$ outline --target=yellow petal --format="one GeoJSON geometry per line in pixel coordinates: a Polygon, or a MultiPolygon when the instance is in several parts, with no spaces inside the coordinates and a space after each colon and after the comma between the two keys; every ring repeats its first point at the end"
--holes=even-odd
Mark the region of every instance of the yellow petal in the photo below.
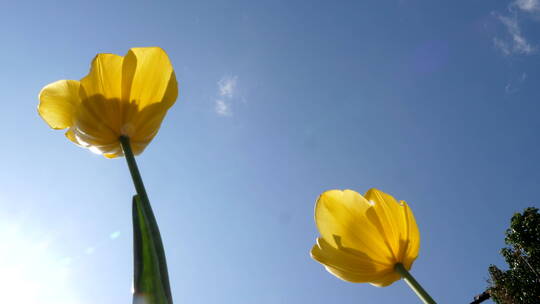
{"type": "Polygon", "coordinates": [[[78,103],[80,102],[79,93],[80,84],[79,81],[73,80],[59,80],[44,87],[39,94],[39,98],[38,113],[52,129],[63,129],[71,127],[73,124],[74,113],[78,103]]]}
{"type": "Polygon", "coordinates": [[[354,283],[366,283],[370,282],[375,279],[376,279],[377,275],[371,274],[361,274],[348,272],[331,266],[325,266],[326,270],[342,280],[354,283]]]}
{"type": "Polygon", "coordinates": [[[120,100],[122,91],[122,73],[123,57],[113,54],[98,54],[93,60],[89,74],[81,80],[81,84],[84,88],[84,91],[88,97],[99,95],[103,96],[106,99],[115,99],[120,100]]]}
{"type": "Polygon", "coordinates": [[[96,137],[96,135],[83,132],[81,126],[76,126],[78,127],[73,129],[75,137],[80,146],[90,149],[93,152],[97,154],[117,154],[121,153],[121,148],[118,139],[105,139],[100,137],[96,137]]]}
{"type": "Polygon", "coordinates": [[[352,250],[336,249],[333,247],[322,238],[317,238],[317,244],[312,249],[311,254],[312,258],[325,265],[346,273],[354,274],[358,279],[358,276],[362,275],[366,278],[364,282],[369,282],[372,278],[377,276],[381,273],[387,272],[390,267],[386,265],[374,261],[365,254],[352,250]]]}
{"type": "Polygon", "coordinates": [[[311,253],[312,258],[324,265],[327,270],[339,278],[346,281],[357,283],[365,283],[374,280],[378,275],[368,260],[362,261],[363,260],[358,260],[351,256],[347,257],[341,253],[342,255],[335,251],[331,253],[320,248],[319,246],[315,245],[312,250],[311,253]]]}
{"type": "Polygon", "coordinates": [[[377,221],[381,224],[378,228],[388,243],[392,247],[392,251],[395,257],[395,263],[400,262],[409,267],[416,258],[418,254],[420,241],[419,231],[415,221],[414,216],[408,205],[402,200],[399,204],[393,196],[376,189],[371,189],[365,194],[366,199],[375,203],[374,208],[373,221],[377,221]]]}
{"type": "Polygon", "coordinates": [[[410,269],[418,254],[420,242],[420,235],[412,212],[407,204],[403,201],[397,202],[394,197],[376,189],[371,189],[363,196],[351,190],[340,191],[336,190],[328,191],[322,194],[317,202],[315,213],[315,219],[322,238],[318,239],[311,252],[313,258],[324,265],[329,272],[344,280],[352,282],[368,282],[376,286],[387,286],[400,279],[400,275],[395,270],[396,263],[402,263],[406,269],[410,269]]]}
{"type": "Polygon", "coordinates": [[[167,112],[166,106],[162,103],[155,103],[146,107],[136,115],[129,125],[129,129],[133,128],[133,132],[127,134],[130,138],[132,144],[132,148],[135,155],[140,154],[155,136],[157,134],[163,120],[167,112]]]}
{"type": "Polygon", "coordinates": [[[402,201],[404,208],[404,214],[405,212],[404,218],[406,219],[407,231],[407,240],[409,241],[407,249],[403,263],[404,267],[408,270],[410,269],[413,262],[418,257],[420,246],[420,235],[418,227],[413,213],[410,208],[406,202],[402,201]]]}
{"type": "Polygon", "coordinates": [[[111,120],[106,114],[109,108],[114,107],[114,101],[104,99],[102,95],[94,95],[83,100],[77,109],[75,122],[76,134],[79,138],[79,140],[88,144],[91,146],[101,146],[117,142],[120,135],[120,128],[121,124],[117,121],[113,119],[111,120]]]}
{"type": "Polygon", "coordinates": [[[80,81],[82,86],[81,95],[85,107],[92,107],[96,122],[94,123],[103,123],[116,132],[118,135],[124,123],[124,116],[130,115],[128,108],[130,103],[121,101],[122,87],[122,73],[123,57],[112,54],[98,54],[92,62],[89,74],[80,81]]]}
{"type": "Polygon", "coordinates": [[[322,237],[335,248],[347,247],[367,255],[373,260],[382,263],[391,263],[392,259],[392,255],[376,227],[367,219],[366,214],[368,210],[372,207],[366,199],[355,191],[347,190],[343,191],[337,190],[332,190],[323,193],[318,199],[315,210],[315,220],[322,237]]]}
{"type": "Polygon", "coordinates": [[[72,128],[69,128],[65,134],[65,135],[69,140],[77,145],[81,146],[81,145],[77,139],[74,132],[72,128]]]}
{"type": "Polygon", "coordinates": [[[104,153],[103,156],[110,159],[120,157],[118,156],[123,156],[123,153],[121,154],[108,153],[104,153]]]}
{"type": "Polygon", "coordinates": [[[167,109],[174,104],[178,94],[178,90],[176,78],[172,65],[165,51],[158,47],[150,47],[146,48],[132,48],[124,58],[123,72],[122,95],[123,100],[137,103],[140,110],[154,103],[164,103],[167,109]]]}
{"type": "Polygon", "coordinates": [[[369,282],[371,284],[377,287],[385,287],[391,284],[396,281],[401,280],[401,276],[396,272],[394,271],[390,271],[385,274],[381,275],[374,279],[369,282]]]}
{"type": "Polygon", "coordinates": [[[85,136],[76,128],[70,128],[65,134],[68,139],[77,145],[81,147],[90,149],[93,152],[97,154],[103,154],[104,157],[108,158],[112,158],[123,156],[123,154],[119,154],[120,147],[116,143],[103,146],[92,145],[82,140],[85,136]]]}
{"type": "Polygon", "coordinates": [[[404,220],[403,208],[392,196],[374,188],[367,191],[365,195],[366,199],[373,203],[373,213],[368,214],[372,222],[376,224],[377,228],[387,244],[390,247],[396,263],[402,261],[404,251],[400,249],[400,240],[405,240],[407,235],[403,235],[406,231],[404,220]]]}

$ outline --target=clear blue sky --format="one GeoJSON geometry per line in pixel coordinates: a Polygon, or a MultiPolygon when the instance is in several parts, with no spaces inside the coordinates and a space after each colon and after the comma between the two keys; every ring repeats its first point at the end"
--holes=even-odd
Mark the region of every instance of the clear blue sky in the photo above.
{"type": "Polygon", "coordinates": [[[87,73],[91,59],[100,51],[124,55],[131,46],[161,46],[169,53],[180,83],[180,97],[167,116],[157,137],[138,160],[165,242],[175,303],[343,303],[419,303],[402,280],[386,288],[343,282],[329,274],[308,255],[318,233],[313,220],[314,199],[324,190],[348,188],[363,192],[374,186],[410,203],[422,234],[420,254],[411,271],[440,303],[467,303],[485,288],[489,263],[504,265],[498,254],[511,214],[538,203],[540,174],[540,61],[540,4],[537,0],[519,1],[382,1],[360,1],[70,1],[11,1],[3,3],[0,13],[0,89],[2,144],[0,151],[0,295],[9,297],[22,289],[17,303],[64,304],[131,303],[131,196],[134,191],[124,159],[108,160],[71,144],[60,131],[53,131],[37,116],[37,94],[43,86],[58,79],[80,79],[87,73]]]}

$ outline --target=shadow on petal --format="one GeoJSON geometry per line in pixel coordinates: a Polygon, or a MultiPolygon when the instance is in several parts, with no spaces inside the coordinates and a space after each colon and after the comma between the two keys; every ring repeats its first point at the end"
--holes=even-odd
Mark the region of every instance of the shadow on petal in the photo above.
{"type": "Polygon", "coordinates": [[[75,117],[74,126],[70,129],[71,133],[69,138],[74,142],[99,154],[103,154],[110,158],[118,157],[123,155],[119,140],[120,135],[126,136],[132,139],[131,143],[134,154],[139,155],[156,135],[165,116],[167,111],[166,105],[162,103],[155,103],[147,106],[141,110],[136,102],[127,102],[117,99],[107,99],[102,95],[95,95],[82,100],[77,110],[75,117]]]}

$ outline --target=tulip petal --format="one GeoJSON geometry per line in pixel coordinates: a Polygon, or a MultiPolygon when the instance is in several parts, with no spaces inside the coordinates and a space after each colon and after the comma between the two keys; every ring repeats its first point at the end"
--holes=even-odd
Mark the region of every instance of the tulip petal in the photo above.
{"type": "Polygon", "coordinates": [[[38,113],[52,129],[63,129],[71,127],[73,124],[73,120],[76,107],[80,101],[79,94],[80,82],[75,80],[61,80],[52,83],[44,87],[39,94],[39,98],[40,102],[38,106],[38,113]]]}
{"type": "Polygon", "coordinates": [[[365,198],[374,204],[374,212],[371,218],[378,228],[381,234],[385,239],[387,243],[391,248],[391,250],[395,258],[395,262],[401,261],[404,253],[400,245],[400,240],[405,239],[406,235],[402,235],[406,230],[403,214],[403,207],[392,196],[374,188],[372,188],[365,193],[365,198]]]}
{"type": "Polygon", "coordinates": [[[323,264],[328,271],[343,280],[353,282],[367,282],[373,285],[382,287],[387,286],[400,279],[400,274],[395,271],[395,265],[400,262],[406,269],[410,269],[418,254],[420,242],[419,232],[412,212],[407,204],[403,201],[397,202],[394,197],[376,189],[371,189],[363,196],[351,190],[340,191],[334,190],[324,192],[318,199],[315,210],[315,220],[322,237],[317,240],[317,244],[312,248],[311,257],[323,264]]]}
{"type": "Polygon", "coordinates": [[[325,265],[325,268],[331,273],[343,280],[358,283],[365,283],[374,281],[387,273],[389,268],[388,266],[379,264],[371,259],[366,255],[351,254],[342,250],[335,249],[323,239],[319,238],[316,245],[312,249],[311,254],[312,258],[325,265]]]}
{"type": "Polygon", "coordinates": [[[401,276],[396,272],[394,270],[383,275],[378,276],[378,277],[371,281],[369,283],[377,287],[384,287],[388,286],[394,282],[400,280],[401,276]]]}
{"type": "Polygon", "coordinates": [[[98,54],[93,60],[89,74],[81,80],[81,84],[84,88],[86,95],[85,97],[89,97],[97,95],[101,95],[106,99],[121,99],[122,87],[122,73],[123,57],[113,54],[98,54]]]}
{"type": "Polygon", "coordinates": [[[406,202],[402,201],[404,208],[404,217],[406,220],[406,224],[408,228],[407,233],[407,237],[408,243],[407,250],[404,257],[403,264],[408,271],[411,267],[411,266],[414,261],[418,256],[420,247],[420,235],[418,227],[413,213],[410,208],[406,202]]]}
{"type": "Polygon", "coordinates": [[[347,247],[367,255],[373,260],[382,263],[392,263],[392,255],[376,227],[366,217],[366,213],[372,207],[366,199],[355,191],[347,190],[343,191],[337,190],[331,190],[323,193],[318,199],[315,210],[315,220],[322,237],[335,248],[347,247]]]}
{"type": "Polygon", "coordinates": [[[178,94],[178,88],[175,74],[171,63],[165,51],[158,47],[150,47],[146,48],[132,48],[124,58],[123,72],[122,95],[122,100],[137,103],[140,110],[154,103],[164,103],[167,109],[174,104],[178,94]]]}
{"type": "Polygon", "coordinates": [[[71,128],[66,131],[65,136],[72,142],[77,145],[82,146],[79,141],[78,141],[76,136],[72,128],[71,128]]]}
{"type": "Polygon", "coordinates": [[[83,103],[85,107],[94,107],[93,111],[96,123],[99,122],[108,126],[116,134],[120,134],[126,116],[132,116],[129,102],[121,102],[122,88],[122,75],[123,57],[113,54],[99,54],[93,59],[89,74],[80,81],[83,88],[81,95],[82,100],[86,101],[90,100],[92,104],[88,102],[83,103]]]}
{"type": "Polygon", "coordinates": [[[115,124],[115,122],[108,119],[104,114],[109,108],[113,107],[113,101],[103,99],[103,96],[99,95],[93,95],[92,97],[84,99],[77,109],[75,125],[76,127],[76,134],[82,142],[88,143],[91,146],[101,146],[116,143],[119,145],[118,139],[120,135],[120,124],[115,124]]]}
{"type": "Polygon", "coordinates": [[[365,254],[352,250],[335,249],[322,238],[317,238],[317,244],[312,249],[311,254],[312,258],[323,264],[347,273],[353,274],[357,276],[361,275],[365,275],[365,282],[369,282],[373,276],[380,276],[380,273],[388,270],[389,266],[373,260],[365,254]]]}
{"type": "Polygon", "coordinates": [[[354,283],[368,283],[377,278],[377,274],[373,274],[353,273],[349,272],[330,266],[325,265],[326,270],[342,280],[354,283]]]}

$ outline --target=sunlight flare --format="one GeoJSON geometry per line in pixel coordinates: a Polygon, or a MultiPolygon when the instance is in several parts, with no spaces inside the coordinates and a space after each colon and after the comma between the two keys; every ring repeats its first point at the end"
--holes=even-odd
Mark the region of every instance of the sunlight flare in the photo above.
{"type": "Polygon", "coordinates": [[[36,232],[28,231],[23,224],[16,224],[1,217],[0,222],[0,261],[0,303],[35,304],[83,304],[77,298],[70,283],[70,259],[62,256],[56,252],[50,240],[42,236],[36,237],[36,232]]]}

